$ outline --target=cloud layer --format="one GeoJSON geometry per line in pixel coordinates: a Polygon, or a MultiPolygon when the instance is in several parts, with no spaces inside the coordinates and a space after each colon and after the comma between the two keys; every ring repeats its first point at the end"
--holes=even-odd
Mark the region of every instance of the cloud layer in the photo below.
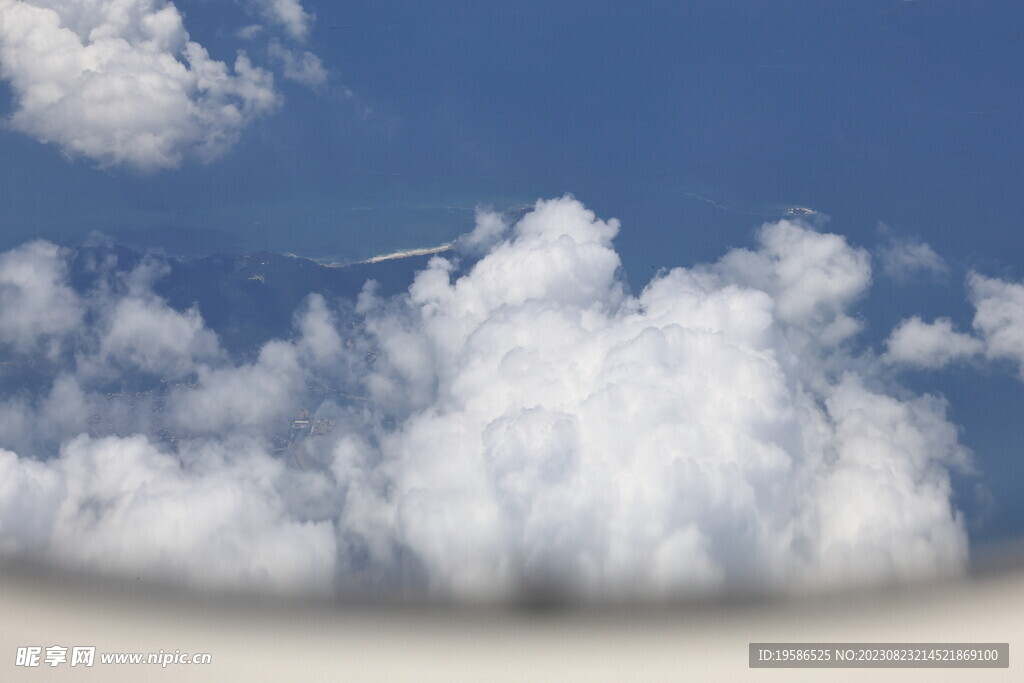
{"type": "MultiPolygon", "coordinates": [[[[714,263],[662,272],[635,297],[626,291],[613,243],[619,222],[600,220],[574,198],[541,201],[519,220],[483,212],[459,256],[433,258],[402,297],[380,298],[371,282],[353,305],[313,295],[296,314],[293,337],[269,342],[251,362],[230,358],[194,311],[175,311],[150,291],[159,270],[146,261],[130,273],[106,272],[88,293],[63,293],[63,253],[42,243],[23,247],[45,263],[39,274],[83,325],[43,326],[25,309],[0,310],[11,326],[5,341],[14,358],[38,353],[16,340],[46,338],[51,346],[50,380],[34,395],[8,397],[0,411],[0,549],[77,567],[173,577],[191,584],[310,590],[409,591],[460,597],[501,597],[537,585],[580,597],[643,597],[745,586],[789,590],[957,571],[966,562],[967,538],[951,499],[950,473],[969,460],[939,397],[910,397],[852,351],[859,324],[852,308],[871,283],[870,259],[843,239],[788,219],[761,227],[754,249],[734,249],[714,263]],[[110,389],[126,376],[149,376],[159,389],[128,395],[110,389]],[[40,426],[56,405],[68,406],[65,419],[40,426]],[[303,407],[316,410],[288,426],[303,407]]],[[[18,282],[13,259],[0,260],[0,282],[18,282]]]]}

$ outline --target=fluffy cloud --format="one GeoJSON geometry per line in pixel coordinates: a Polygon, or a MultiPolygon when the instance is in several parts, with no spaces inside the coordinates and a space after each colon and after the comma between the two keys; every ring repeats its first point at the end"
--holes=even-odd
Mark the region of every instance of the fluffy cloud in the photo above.
{"type": "Polygon", "coordinates": [[[964,531],[949,501],[948,467],[965,460],[939,400],[903,402],[872,389],[853,371],[834,378],[811,353],[843,357],[842,345],[858,327],[846,309],[871,281],[867,255],[838,236],[821,234],[798,222],[783,221],[763,228],[757,251],[734,251],[712,266],[674,270],[656,279],[636,298],[624,296],[611,243],[619,224],[600,221],[575,200],[542,202],[465,274],[455,278],[453,262],[438,257],[416,279],[402,313],[384,305],[379,317],[369,310],[367,325],[382,353],[364,384],[376,404],[402,408],[400,427],[386,434],[372,457],[387,462],[394,488],[378,503],[394,515],[399,542],[415,551],[436,591],[478,594],[542,580],[586,594],[654,592],[744,583],[774,586],[913,575],[960,565],[966,553],[964,531]]]}
{"type": "Polygon", "coordinates": [[[68,285],[66,266],[59,248],[49,242],[35,241],[0,255],[0,345],[9,344],[22,353],[44,346],[52,355],[59,351],[59,339],[77,329],[84,310],[75,293],[68,285]]]}
{"type": "Polygon", "coordinates": [[[718,267],[727,280],[737,285],[751,287],[770,295],[775,302],[775,313],[798,346],[819,342],[832,347],[859,332],[860,323],[846,312],[849,305],[865,292],[871,278],[870,258],[865,250],[852,248],[838,235],[816,233],[805,224],[785,220],[763,227],[759,235],[761,247],[757,252],[734,250],[724,257],[718,267]],[[812,334],[809,338],[796,340],[792,335],[799,332],[812,334]]]}
{"type": "Polygon", "coordinates": [[[111,316],[110,327],[102,336],[101,351],[104,361],[117,360],[147,373],[177,377],[189,374],[201,360],[215,357],[219,352],[215,335],[204,328],[201,316],[195,308],[180,314],[159,300],[127,297],[117,302],[111,316]]]}
{"type": "Polygon", "coordinates": [[[216,432],[269,425],[274,419],[284,420],[293,409],[291,397],[297,394],[302,385],[302,370],[298,363],[294,347],[286,342],[274,341],[265,345],[255,363],[238,367],[214,368],[200,367],[196,388],[183,388],[173,396],[168,415],[172,421],[190,432],[216,432]]]}
{"type": "Polygon", "coordinates": [[[432,259],[403,296],[383,300],[369,284],[353,308],[341,308],[314,294],[296,315],[294,337],[271,341],[249,362],[214,353],[196,313],[173,311],[148,291],[153,276],[145,269],[87,296],[92,332],[82,331],[73,366],[37,400],[10,404],[11,415],[32,419],[49,399],[106,411],[107,436],[68,420],[55,444],[28,432],[16,439],[0,431],[0,550],[103,571],[146,573],[210,585],[342,587],[362,591],[426,590],[442,596],[504,596],[537,585],[584,597],[654,596],[748,585],[787,590],[867,581],[911,578],[963,568],[967,538],[951,497],[950,473],[968,462],[941,398],[909,397],[852,354],[858,323],[852,307],[871,284],[870,258],[841,237],[789,220],[763,226],[755,248],[729,251],[719,262],[663,272],[636,296],[627,293],[612,243],[620,224],[599,219],[574,198],[540,201],[518,221],[483,211],[457,257],[432,259]],[[156,392],[149,421],[138,418],[137,398],[101,398],[95,367],[120,363],[151,372],[159,362],[143,350],[153,344],[185,380],[156,392]],[[315,411],[309,420],[336,427],[322,436],[299,439],[288,421],[304,407],[315,411]],[[163,328],[181,339],[167,348],[154,339],[163,328]],[[130,333],[112,334],[126,309],[130,333]]]}
{"type": "Polygon", "coordinates": [[[916,316],[903,321],[894,329],[886,343],[887,347],[886,360],[893,363],[901,363],[924,368],[941,368],[956,360],[973,356],[982,351],[984,346],[983,342],[970,335],[955,331],[949,318],[941,318],[931,323],[926,323],[916,316]]]}
{"type": "Polygon", "coordinates": [[[888,350],[885,356],[886,361],[928,368],[940,368],[955,360],[982,354],[991,360],[1008,360],[1016,364],[1024,379],[1024,285],[984,276],[972,271],[967,277],[968,297],[976,311],[972,323],[974,335],[954,331],[952,322],[945,317],[928,324],[916,317],[902,321],[892,333],[887,341],[888,350]]]}
{"type": "Polygon", "coordinates": [[[41,141],[57,145],[69,157],[85,157],[105,166],[127,166],[147,170],[177,167],[186,156],[209,162],[235,143],[249,121],[274,109],[279,104],[272,77],[239,52],[232,69],[223,62],[212,59],[203,47],[190,39],[175,4],[159,0],[0,0],[0,75],[11,84],[17,106],[9,121],[13,127],[41,141]]]}
{"type": "Polygon", "coordinates": [[[967,282],[969,297],[976,310],[973,322],[974,327],[985,340],[986,353],[991,359],[1008,359],[1017,363],[1024,378],[1024,285],[986,277],[976,273],[970,273],[967,282]]]}
{"type": "Polygon", "coordinates": [[[4,516],[0,544],[5,550],[44,551],[47,557],[67,567],[132,573],[204,587],[326,591],[332,586],[335,542],[330,522],[298,522],[287,517],[286,508],[272,484],[284,466],[262,453],[250,453],[244,443],[231,444],[231,454],[208,448],[195,454],[195,468],[185,468],[178,458],[161,452],[143,437],[93,439],[83,435],[64,444],[57,458],[43,464],[0,450],[0,511],[4,516]]]}

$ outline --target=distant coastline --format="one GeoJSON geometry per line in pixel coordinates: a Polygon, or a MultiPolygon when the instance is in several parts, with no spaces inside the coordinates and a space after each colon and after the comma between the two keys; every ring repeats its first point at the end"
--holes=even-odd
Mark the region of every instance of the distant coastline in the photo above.
{"type": "Polygon", "coordinates": [[[455,242],[451,241],[433,247],[417,248],[401,250],[371,257],[365,260],[353,262],[348,262],[330,261],[313,258],[309,259],[322,266],[333,268],[340,268],[363,264],[373,264],[392,260],[443,253],[453,249],[455,242]]]}

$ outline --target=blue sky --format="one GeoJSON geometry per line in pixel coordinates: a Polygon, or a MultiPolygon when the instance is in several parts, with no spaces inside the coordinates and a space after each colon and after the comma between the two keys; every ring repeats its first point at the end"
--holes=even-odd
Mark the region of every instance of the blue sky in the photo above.
{"type": "MultiPolygon", "coordinates": [[[[53,146],[42,147],[9,130],[0,137],[6,172],[2,219],[14,234],[53,234],[71,230],[178,226],[231,231],[248,246],[353,252],[419,244],[457,233],[471,223],[464,212],[459,226],[430,207],[520,204],[569,191],[629,226],[619,245],[628,260],[644,261],[642,245],[680,255],[672,262],[706,258],[742,240],[759,218],[707,210],[690,192],[754,214],[774,204],[803,204],[833,216],[833,228],[870,245],[879,221],[924,238],[948,258],[983,259],[1015,247],[1009,229],[1019,215],[1020,89],[1012,77],[1023,51],[1016,30],[1023,10],[1014,2],[936,2],[615,3],[525,2],[512,4],[371,2],[310,5],[317,15],[306,46],[320,56],[331,75],[319,93],[277,77],[285,104],[243,131],[242,141],[214,163],[186,162],[182,171],[141,175],[129,169],[98,170],[89,158],[68,163],[53,146]]],[[[234,3],[179,2],[190,34],[223,61],[244,47],[258,63],[270,65],[263,40],[241,41],[233,33],[253,19],[234,3]]]]}
{"type": "MultiPolygon", "coordinates": [[[[814,210],[814,225],[871,252],[874,265],[870,293],[858,304],[863,349],[881,355],[892,329],[906,317],[950,317],[958,330],[970,330],[974,313],[964,283],[969,271],[1015,283],[1023,277],[1024,242],[1017,236],[1024,209],[1024,143],[1022,83],[1024,7],[1020,2],[952,0],[606,2],[551,0],[508,3],[379,1],[302,3],[312,18],[304,38],[265,18],[261,3],[176,0],[188,34],[216,59],[232,64],[239,49],[272,74],[279,103],[256,111],[236,131],[239,136],[207,160],[186,152],[181,160],[155,169],[64,149],[24,123],[0,128],[0,248],[8,249],[37,236],[75,245],[92,232],[136,232],[138,243],[155,245],[173,234],[186,234],[194,252],[276,250],[314,257],[358,260],[397,249],[438,245],[472,229],[477,205],[503,210],[571,193],[599,216],[623,222],[615,242],[632,289],[638,292],[661,269],[714,261],[731,247],[749,247],[759,226],[798,206],[814,210]],[[893,244],[925,244],[945,265],[905,277],[882,267],[893,244]],[[283,52],[316,55],[327,76],[312,85],[285,78],[283,52]],[[244,39],[238,30],[254,24],[262,28],[244,39]]],[[[955,502],[964,512],[973,543],[1004,540],[1024,533],[1023,422],[1024,386],[1009,360],[930,371],[902,369],[898,378],[911,392],[939,392],[950,401],[950,418],[977,457],[977,474],[955,476],[955,502]]],[[[9,65],[0,92],[0,111],[14,115],[20,102],[9,65]]]]}

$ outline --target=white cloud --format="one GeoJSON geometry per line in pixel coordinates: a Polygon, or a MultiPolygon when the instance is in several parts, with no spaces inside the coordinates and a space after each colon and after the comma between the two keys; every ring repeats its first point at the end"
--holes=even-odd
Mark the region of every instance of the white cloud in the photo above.
{"type": "MultiPolygon", "coordinates": [[[[858,324],[852,307],[871,282],[870,260],[864,251],[794,220],[763,226],[755,250],[731,250],[719,262],[664,272],[635,297],[626,293],[612,241],[620,227],[567,196],[540,203],[515,223],[482,211],[474,236],[459,243],[478,260],[434,257],[402,297],[384,301],[368,286],[355,308],[358,324],[344,327],[324,297],[311,296],[296,315],[294,339],[269,341],[251,363],[194,351],[204,330],[198,317],[166,310],[145,270],[88,297],[97,329],[81,331],[76,363],[48,395],[88,413],[97,400],[88,365],[126,358],[142,369],[160,364],[142,351],[152,330],[171,329],[182,340],[163,352],[179,373],[190,367],[197,381],[168,390],[165,420],[179,434],[174,446],[158,446],[154,426],[115,415],[117,437],[83,436],[80,421],[68,421],[46,461],[38,462],[25,451],[0,453],[0,467],[17,486],[0,489],[0,549],[92,569],[153,574],[211,585],[353,587],[363,590],[428,589],[445,596],[502,596],[538,582],[584,597],[650,596],[751,584],[785,590],[850,582],[911,578],[964,567],[967,538],[951,498],[950,472],[968,461],[941,399],[907,396],[850,354],[858,324]],[[273,456],[270,440],[309,399],[313,380],[340,396],[319,408],[338,428],[273,456]],[[100,352],[122,306],[136,322],[117,352],[100,352]]],[[[7,406],[11,421],[41,414],[44,397],[7,406]]],[[[0,447],[22,449],[0,432],[0,447]]],[[[19,439],[43,445],[37,434],[19,439]]]]}
{"type": "Polygon", "coordinates": [[[73,290],[68,286],[66,267],[60,248],[50,243],[37,240],[0,255],[0,344],[10,344],[22,352],[42,350],[54,354],[58,352],[60,339],[78,328],[84,309],[73,290]]]}
{"type": "Polygon", "coordinates": [[[945,262],[927,243],[909,239],[891,238],[879,248],[879,254],[883,269],[886,275],[898,281],[904,281],[921,276],[934,278],[944,275],[948,272],[948,267],[945,262]]]}
{"type": "Polygon", "coordinates": [[[223,360],[224,354],[214,333],[206,328],[196,306],[184,311],[176,311],[152,291],[153,284],[169,272],[167,266],[148,256],[129,272],[118,274],[110,272],[111,264],[93,264],[93,271],[106,274],[99,279],[100,285],[88,298],[89,312],[94,321],[77,350],[77,374],[82,380],[113,379],[140,372],[172,379],[180,379],[195,373],[201,365],[215,364],[223,360]]]}
{"type": "MultiPolygon", "coordinates": [[[[26,339],[61,333],[74,352],[65,356],[69,364],[53,363],[59,374],[35,396],[11,396],[0,403],[0,555],[53,562],[61,567],[171,581],[206,588],[329,592],[334,586],[338,553],[332,515],[318,514],[310,492],[331,487],[323,475],[293,471],[271,454],[260,429],[295,413],[294,395],[304,379],[296,356],[329,362],[333,320],[322,299],[313,298],[300,319],[303,332],[294,345],[279,341],[267,345],[255,363],[232,366],[195,309],[177,312],[152,293],[152,284],[167,271],[150,258],[125,275],[102,271],[95,287],[77,298],[67,285],[67,252],[37,241],[0,256],[0,275],[10,289],[0,300],[0,319],[19,322],[3,329],[26,339]],[[109,390],[122,382],[132,387],[139,372],[197,376],[195,386],[171,383],[164,411],[151,396],[109,390]],[[25,303],[62,305],[74,303],[61,326],[25,315],[25,303]],[[186,437],[172,444],[156,445],[164,425],[174,426],[176,420],[188,421],[186,437]],[[121,434],[102,438],[88,436],[94,430],[121,434]]],[[[28,343],[12,347],[15,360],[32,359],[36,351],[28,343]]]]}
{"type": "Polygon", "coordinates": [[[291,39],[299,41],[305,40],[315,19],[313,14],[304,9],[300,0],[255,0],[256,5],[267,20],[284,28],[291,39]]]}
{"type": "Polygon", "coordinates": [[[930,368],[940,368],[955,360],[982,354],[992,360],[1008,360],[1015,363],[1024,380],[1024,285],[984,276],[971,271],[966,278],[968,297],[975,309],[973,321],[974,335],[956,332],[948,318],[941,318],[932,323],[926,323],[915,317],[902,321],[892,333],[887,342],[886,361],[930,368]]]}
{"type": "Polygon", "coordinates": [[[966,559],[961,517],[950,509],[951,485],[943,466],[964,462],[965,454],[957,444],[956,428],[944,418],[945,402],[930,396],[904,401],[867,390],[858,379],[846,375],[828,398],[826,403],[834,431],[831,446],[836,449],[826,475],[817,474],[810,519],[811,553],[817,574],[811,581],[825,577],[833,583],[854,582],[870,574],[918,576],[966,559]]]}
{"type": "Polygon", "coordinates": [[[331,522],[303,522],[290,519],[273,481],[282,474],[283,464],[242,443],[231,444],[231,451],[206,444],[195,455],[196,467],[187,469],[177,458],[159,451],[143,437],[92,439],[84,435],[65,443],[57,459],[41,464],[0,450],[0,511],[3,521],[0,548],[32,554],[42,553],[68,567],[137,574],[209,588],[326,591],[332,586],[335,543],[331,522]]]}
{"type": "Polygon", "coordinates": [[[968,275],[967,282],[969,297],[976,310],[973,322],[974,327],[984,339],[988,357],[996,359],[1010,359],[1018,364],[1024,378],[1024,285],[987,277],[973,272],[968,275]]]}
{"type": "Polygon", "coordinates": [[[103,336],[100,350],[105,362],[116,360],[151,374],[181,377],[193,371],[198,362],[215,358],[220,352],[215,334],[204,328],[202,317],[195,307],[181,314],[159,300],[127,297],[117,302],[111,317],[110,326],[103,336]]]}
{"type": "Polygon", "coordinates": [[[168,408],[169,418],[173,423],[191,433],[223,433],[246,428],[258,429],[272,425],[274,420],[283,420],[295,411],[295,399],[303,385],[304,377],[293,345],[280,341],[271,341],[263,347],[256,362],[236,367],[209,368],[205,366],[198,367],[198,383],[195,389],[180,387],[172,397],[168,408]]]}
{"type": "Polygon", "coordinates": [[[309,51],[301,52],[283,47],[278,41],[272,41],[269,48],[269,55],[282,64],[284,77],[312,88],[322,85],[327,80],[328,74],[321,61],[316,55],[309,51]]]}
{"type": "Polygon", "coordinates": [[[965,459],[939,401],[903,402],[868,389],[859,376],[802,378],[827,366],[812,353],[842,359],[842,344],[857,327],[846,308],[871,280],[867,255],[835,235],[824,235],[787,220],[762,229],[759,251],[733,251],[713,266],[674,270],[651,283],[636,299],[625,296],[615,274],[620,262],[609,244],[619,224],[600,221],[573,199],[542,202],[466,274],[454,280],[452,263],[437,257],[413,284],[404,315],[387,306],[367,323],[382,353],[364,384],[377,405],[400,406],[406,416],[367,460],[384,460],[393,484],[371,509],[374,519],[394,515],[399,542],[416,552],[435,590],[472,595],[513,589],[522,580],[550,580],[586,594],[692,589],[732,582],[784,585],[907,576],[959,566],[966,554],[965,534],[950,501],[947,467],[965,459]],[[890,469],[873,466],[865,434],[895,461],[890,469]]]}
{"type": "Polygon", "coordinates": [[[61,483],[59,474],[51,466],[26,458],[20,458],[13,452],[0,449],[0,552],[8,556],[23,556],[41,546],[51,533],[61,501],[61,483]]]}
{"type": "Polygon", "coordinates": [[[851,248],[841,236],[830,234],[819,234],[800,221],[783,220],[763,227],[758,236],[761,247],[756,253],[741,249],[731,251],[723,257],[718,267],[728,279],[739,285],[750,286],[771,295],[775,302],[776,315],[789,329],[789,334],[798,333],[800,338],[793,336],[791,340],[799,346],[821,342],[831,346],[847,339],[860,330],[860,323],[847,313],[847,308],[866,291],[871,279],[870,257],[865,250],[851,248]]]}
{"type": "Polygon", "coordinates": [[[510,228],[510,223],[507,217],[493,211],[478,208],[475,213],[475,225],[473,230],[459,237],[457,244],[460,251],[475,256],[479,256],[490,250],[510,228]]]}
{"type": "Polygon", "coordinates": [[[241,40],[252,40],[264,31],[264,27],[259,24],[249,24],[239,29],[236,34],[241,40]]]}
{"type": "Polygon", "coordinates": [[[887,347],[886,360],[892,363],[902,363],[919,367],[936,369],[941,368],[956,360],[971,357],[983,351],[984,344],[973,336],[955,331],[949,318],[940,318],[931,323],[926,323],[916,316],[902,322],[894,329],[886,343],[887,347]]]}
{"type": "Polygon", "coordinates": [[[323,295],[312,294],[307,299],[304,309],[300,311],[296,321],[296,326],[299,333],[299,348],[309,356],[311,364],[315,367],[329,367],[338,363],[342,352],[342,341],[338,329],[338,322],[328,307],[323,295]]]}
{"type": "Polygon", "coordinates": [[[102,166],[126,166],[147,170],[177,167],[186,156],[207,162],[221,155],[237,141],[249,121],[274,109],[279,103],[271,74],[253,65],[244,53],[239,53],[232,68],[210,57],[204,47],[190,40],[175,4],[159,0],[0,0],[0,75],[11,84],[17,106],[9,122],[16,129],[44,142],[57,145],[67,156],[91,158],[102,166]]]}

